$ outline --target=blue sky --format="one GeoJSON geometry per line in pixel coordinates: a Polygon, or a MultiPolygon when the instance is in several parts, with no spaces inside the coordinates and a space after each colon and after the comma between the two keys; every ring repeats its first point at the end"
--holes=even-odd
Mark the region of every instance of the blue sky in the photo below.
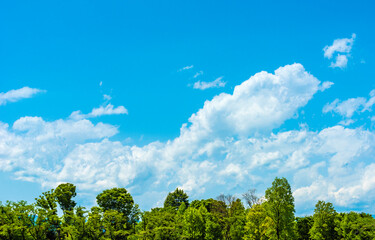
{"type": "Polygon", "coordinates": [[[375,211],[371,204],[375,199],[375,141],[373,105],[375,84],[373,71],[375,63],[374,3],[370,1],[166,1],[112,1],[108,2],[76,1],[20,1],[0,3],[0,173],[1,201],[23,199],[31,201],[41,193],[64,181],[77,184],[80,204],[92,206],[97,193],[107,188],[118,186],[127,188],[144,210],[160,205],[167,193],[178,187],[184,188],[192,199],[215,197],[221,193],[240,194],[250,188],[256,188],[260,196],[276,176],[286,176],[293,187],[298,214],[311,213],[317,200],[331,201],[338,210],[375,211]]]}

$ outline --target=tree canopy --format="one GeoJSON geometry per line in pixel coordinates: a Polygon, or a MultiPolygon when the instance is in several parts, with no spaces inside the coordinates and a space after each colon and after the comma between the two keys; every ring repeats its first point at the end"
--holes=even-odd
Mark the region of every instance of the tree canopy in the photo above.
{"type": "Polygon", "coordinates": [[[179,188],[168,194],[164,206],[151,209],[150,211],[140,211],[131,194],[124,188],[114,188],[106,190],[97,195],[98,206],[94,206],[89,210],[77,205],[73,198],[77,195],[75,186],[70,183],[64,183],[49,191],[43,192],[31,205],[25,201],[0,203],[0,240],[110,240],[205,240],[240,240],[296,239],[300,240],[315,239],[360,239],[371,240],[375,239],[375,220],[370,214],[353,212],[347,213],[337,213],[332,204],[328,202],[318,201],[313,216],[294,217],[294,201],[288,181],[284,178],[275,178],[271,186],[266,190],[264,198],[260,198],[252,191],[246,193],[255,195],[250,198],[245,198],[246,209],[240,198],[230,194],[221,194],[215,199],[211,198],[207,199],[195,200],[189,204],[187,193],[179,188]],[[58,204],[63,214],[59,217],[58,204]]]}

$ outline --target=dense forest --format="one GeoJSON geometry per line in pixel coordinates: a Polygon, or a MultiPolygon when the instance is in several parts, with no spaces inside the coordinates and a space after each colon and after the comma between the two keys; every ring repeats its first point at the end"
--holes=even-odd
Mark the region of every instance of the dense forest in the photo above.
{"type": "Polygon", "coordinates": [[[183,190],[177,189],[167,195],[163,208],[154,208],[149,211],[141,211],[129,192],[123,188],[115,188],[103,191],[96,198],[98,206],[93,207],[89,210],[77,205],[73,199],[76,195],[76,187],[70,183],[61,184],[55,189],[42,193],[32,205],[24,201],[0,203],[0,239],[18,240],[67,239],[161,239],[190,239],[194,240],[207,239],[248,239],[328,239],[375,239],[375,220],[370,214],[353,212],[347,213],[337,213],[331,203],[322,201],[317,201],[313,216],[295,217],[294,200],[289,182],[284,178],[275,178],[271,186],[266,191],[264,197],[258,199],[253,188],[241,196],[242,200],[232,195],[221,195],[213,199],[208,199],[189,201],[188,196],[183,190]],[[58,206],[60,207],[62,214],[58,214],[58,206]]]}

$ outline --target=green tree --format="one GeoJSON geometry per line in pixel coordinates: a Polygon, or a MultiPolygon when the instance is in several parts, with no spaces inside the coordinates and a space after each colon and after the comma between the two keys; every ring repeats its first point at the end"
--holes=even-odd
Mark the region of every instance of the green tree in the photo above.
{"type": "Polygon", "coordinates": [[[184,235],[185,236],[189,239],[193,240],[197,240],[204,239],[205,231],[205,220],[203,214],[208,211],[202,206],[199,210],[189,207],[184,213],[183,231],[184,235]]]}
{"type": "Polygon", "coordinates": [[[247,240],[263,240],[267,239],[267,235],[266,220],[267,216],[266,211],[263,204],[254,204],[249,210],[246,216],[245,234],[244,239],[247,240]]]}
{"type": "Polygon", "coordinates": [[[97,240],[101,239],[105,232],[104,225],[103,227],[103,222],[102,209],[98,207],[92,207],[90,212],[88,213],[88,217],[86,225],[86,230],[88,238],[88,239],[97,240]]]}
{"type": "Polygon", "coordinates": [[[129,216],[132,213],[134,205],[134,201],[131,195],[127,191],[125,188],[114,188],[106,190],[105,190],[96,197],[98,205],[105,211],[110,210],[115,210],[125,215],[125,216],[129,216]]]}
{"type": "Polygon", "coordinates": [[[181,204],[184,203],[187,207],[189,206],[188,195],[181,189],[175,188],[177,189],[173,192],[170,192],[167,196],[164,202],[164,208],[170,207],[176,210],[178,210],[181,204]]]}
{"type": "Polygon", "coordinates": [[[138,218],[139,213],[138,205],[134,203],[132,196],[127,191],[125,188],[114,188],[107,190],[105,190],[96,197],[98,205],[104,210],[103,217],[103,226],[105,227],[106,235],[113,239],[124,239],[132,233],[134,233],[135,229],[134,225],[138,218]]]}
{"type": "Polygon", "coordinates": [[[63,183],[65,184],[61,184],[55,189],[54,193],[59,204],[61,208],[64,213],[67,211],[73,211],[74,207],[76,206],[76,202],[72,200],[76,195],[76,186],[70,183],[63,183]]]}
{"type": "Polygon", "coordinates": [[[60,233],[61,221],[57,214],[57,207],[56,196],[54,192],[54,189],[49,190],[51,191],[43,192],[39,197],[35,199],[36,201],[36,205],[39,209],[38,213],[42,216],[44,216],[45,220],[44,224],[46,225],[45,234],[47,239],[59,239],[60,237],[60,233]]]}
{"type": "Polygon", "coordinates": [[[183,222],[183,215],[178,214],[174,209],[168,208],[154,208],[150,210],[152,211],[147,211],[142,214],[142,222],[138,226],[137,235],[138,239],[155,239],[172,240],[181,239],[183,222]]]}
{"type": "Polygon", "coordinates": [[[234,240],[238,240],[243,239],[245,222],[246,220],[245,209],[240,199],[235,199],[237,200],[233,201],[229,207],[228,212],[229,233],[230,239],[234,240]]]}
{"type": "Polygon", "coordinates": [[[331,202],[318,201],[318,202],[315,206],[315,208],[313,218],[314,223],[313,224],[312,228],[310,230],[310,238],[316,240],[331,240],[338,239],[338,235],[336,230],[335,229],[336,225],[335,221],[337,214],[331,202]]]}
{"type": "Polygon", "coordinates": [[[274,228],[275,238],[278,239],[294,239],[294,230],[293,232],[294,224],[294,214],[295,210],[294,205],[294,198],[292,194],[291,188],[286,178],[278,178],[276,177],[272,184],[272,186],[266,190],[265,195],[266,201],[264,205],[268,217],[272,220],[273,224],[270,225],[274,228]]]}

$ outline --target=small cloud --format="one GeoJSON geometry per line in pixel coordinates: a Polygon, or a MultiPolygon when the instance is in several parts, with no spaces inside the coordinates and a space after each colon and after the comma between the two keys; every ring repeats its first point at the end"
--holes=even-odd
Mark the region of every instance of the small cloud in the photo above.
{"type": "Polygon", "coordinates": [[[323,82],[319,87],[319,90],[323,92],[324,91],[332,86],[334,83],[329,81],[327,81],[323,82]]]}
{"type": "Polygon", "coordinates": [[[101,87],[103,83],[101,80],[99,84],[101,87]]]}
{"type": "Polygon", "coordinates": [[[105,94],[103,95],[103,99],[108,101],[112,99],[113,98],[109,95],[105,94]]]}
{"type": "Polygon", "coordinates": [[[346,55],[342,55],[338,54],[336,57],[336,61],[335,62],[331,62],[331,63],[330,67],[334,68],[338,67],[341,68],[345,68],[347,65],[348,60],[346,55]]]}
{"type": "Polygon", "coordinates": [[[348,60],[348,56],[350,56],[350,54],[356,35],[353,33],[351,38],[336,39],[331,46],[325,46],[323,50],[324,52],[324,57],[330,59],[335,56],[335,62],[331,62],[331,63],[330,67],[334,68],[338,67],[342,69],[346,67],[347,65],[348,60]]]}
{"type": "Polygon", "coordinates": [[[105,115],[113,115],[128,114],[128,113],[127,109],[123,106],[118,106],[116,109],[112,104],[108,104],[104,107],[105,106],[101,106],[98,108],[94,108],[90,113],[86,114],[82,114],[81,111],[74,111],[70,116],[71,119],[83,119],[88,118],[99,117],[105,115]]]}
{"type": "Polygon", "coordinates": [[[200,71],[196,73],[193,77],[193,78],[197,78],[198,76],[203,75],[203,71],[200,71]]]}
{"type": "Polygon", "coordinates": [[[344,126],[348,126],[354,123],[355,121],[352,119],[347,119],[340,121],[339,124],[344,126]]]}
{"type": "Polygon", "coordinates": [[[1,105],[5,105],[9,102],[16,102],[22,99],[26,98],[30,98],[34,95],[38,93],[47,92],[44,90],[42,90],[34,88],[26,87],[25,87],[18,89],[9,91],[4,93],[0,93],[0,107],[1,105]]]}
{"type": "Polygon", "coordinates": [[[359,98],[351,98],[342,102],[339,101],[339,99],[334,100],[333,102],[325,105],[323,109],[323,113],[331,112],[335,112],[339,114],[348,118],[351,118],[355,112],[357,112],[361,107],[365,106],[366,102],[366,99],[361,97],[357,97],[359,98]]]}
{"type": "Polygon", "coordinates": [[[323,50],[324,52],[324,57],[330,59],[331,59],[336,52],[339,53],[350,53],[354,40],[356,36],[355,34],[352,34],[352,38],[349,39],[349,38],[338,39],[334,40],[333,44],[330,46],[325,46],[323,50]]]}
{"type": "Polygon", "coordinates": [[[220,77],[211,82],[204,82],[198,81],[194,83],[193,88],[196,89],[204,90],[210,88],[216,88],[225,87],[226,83],[227,82],[223,82],[222,79],[224,77],[220,77]]]}
{"type": "Polygon", "coordinates": [[[188,70],[193,68],[195,66],[193,65],[189,65],[191,66],[186,66],[178,70],[178,72],[188,70]]]}

